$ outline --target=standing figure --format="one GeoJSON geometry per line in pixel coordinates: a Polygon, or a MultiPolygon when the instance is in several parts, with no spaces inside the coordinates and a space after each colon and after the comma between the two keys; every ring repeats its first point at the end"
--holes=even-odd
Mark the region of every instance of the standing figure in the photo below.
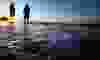
{"type": "Polygon", "coordinates": [[[24,15],[25,23],[29,23],[29,21],[30,9],[28,4],[26,4],[24,10],[24,15]]]}
{"type": "Polygon", "coordinates": [[[10,7],[10,16],[15,16],[15,10],[14,5],[16,4],[12,3],[11,2],[9,9],[10,7]]]}

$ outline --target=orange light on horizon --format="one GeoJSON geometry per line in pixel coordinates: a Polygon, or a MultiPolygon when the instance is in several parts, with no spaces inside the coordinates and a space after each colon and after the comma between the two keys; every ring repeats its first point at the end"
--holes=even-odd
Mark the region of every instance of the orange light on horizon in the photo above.
{"type": "Polygon", "coordinates": [[[11,22],[16,23],[16,17],[4,16],[0,16],[0,22],[6,22],[10,23],[11,22]],[[6,20],[3,20],[4,19],[6,20]]]}
{"type": "Polygon", "coordinates": [[[15,32],[16,28],[16,17],[6,16],[0,16],[0,32],[4,31],[8,30],[6,31],[10,31],[14,30],[15,32]],[[3,19],[4,19],[4,20],[3,21],[3,19]]]}

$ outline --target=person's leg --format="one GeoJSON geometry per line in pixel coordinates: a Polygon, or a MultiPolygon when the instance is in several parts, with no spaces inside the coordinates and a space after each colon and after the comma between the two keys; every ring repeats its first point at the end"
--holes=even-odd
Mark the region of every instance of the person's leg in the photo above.
{"type": "Polygon", "coordinates": [[[24,16],[24,22],[25,24],[29,24],[29,16],[24,16]]]}
{"type": "Polygon", "coordinates": [[[29,24],[29,16],[27,16],[27,24],[29,24]]]}
{"type": "Polygon", "coordinates": [[[15,8],[11,8],[10,12],[10,16],[15,16],[15,8]]]}
{"type": "Polygon", "coordinates": [[[28,17],[24,16],[24,24],[28,23],[27,22],[27,18],[28,17]]]}

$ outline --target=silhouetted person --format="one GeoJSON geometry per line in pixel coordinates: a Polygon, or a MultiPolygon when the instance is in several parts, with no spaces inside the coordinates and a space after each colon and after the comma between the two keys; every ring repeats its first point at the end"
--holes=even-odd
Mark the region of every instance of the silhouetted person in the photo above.
{"type": "Polygon", "coordinates": [[[14,5],[16,4],[12,3],[11,3],[9,7],[10,9],[10,16],[15,16],[15,10],[14,5]]]}
{"type": "Polygon", "coordinates": [[[28,4],[26,4],[24,10],[24,15],[25,23],[29,23],[29,21],[30,9],[28,4]]]}

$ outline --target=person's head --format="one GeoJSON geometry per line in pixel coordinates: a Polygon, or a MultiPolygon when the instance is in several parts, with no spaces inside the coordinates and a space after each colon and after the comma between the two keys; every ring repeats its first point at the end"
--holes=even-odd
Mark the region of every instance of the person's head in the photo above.
{"type": "Polygon", "coordinates": [[[29,5],[27,4],[26,3],[25,8],[29,8],[29,5]]]}

